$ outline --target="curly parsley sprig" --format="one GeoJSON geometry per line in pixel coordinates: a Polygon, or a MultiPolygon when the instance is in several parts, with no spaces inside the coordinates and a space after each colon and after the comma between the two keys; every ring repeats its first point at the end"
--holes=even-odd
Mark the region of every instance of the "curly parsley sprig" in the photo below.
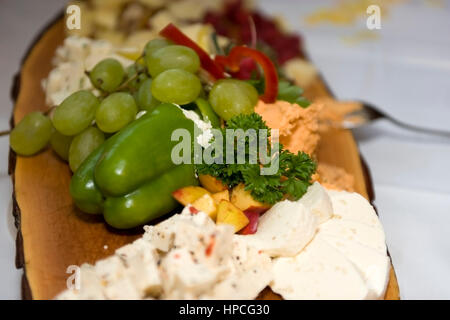
{"type": "MultiPolygon", "coordinates": [[[[264,203],[273,204],[285,198],[292,200],[299,200],[306,192],[308,187],[311,183],[311,177],[316,170],[316,163],[306,153],[300,152],[294,154],[284,149],[280,143],[278,155],[279,165],[278,171],[272,175],[261,175],[260,170],[262,166],[269,166],[270,164],[264,165],[258,161],[256,164],[249,163],[250,142],[247,136],[245,144],[245,164],[206,164],[204,163],[196,165],[197,173],[214,176],[228,186],[233,187],[240,183],[244,183],[246,190],[250,191],[252,196],[257,200],[264,203]]],[[[258,113],[253,113],[248,115],[239,115],[229,120],[225,128],[221,130],[224,143],[226,140],[226,129],[243,129],[241,130],[255,129],[257,133],[259,129],[267,129],[270,138],[270,130],[258,113]]],[[[269,151],[272,146],[268,143],[269,151]]],[[[237,152],[235,143],[235,157],[237,152]]]]}

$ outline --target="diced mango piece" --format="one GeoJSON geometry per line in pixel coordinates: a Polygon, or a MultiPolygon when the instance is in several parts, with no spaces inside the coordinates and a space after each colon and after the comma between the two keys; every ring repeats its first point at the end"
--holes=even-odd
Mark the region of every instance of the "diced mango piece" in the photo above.
{"type": "Polygon", "coordinates": [[[221,181],[214,177],[210,175],[199,175],[199,180],[201,185],[211,193],[215,193],[226,190],[228,189],[226,185],[224,185],[221,181]]]}
{"type": "Polygon", "coordinates": [[[136,61],[135,60],[139,59],[142,54],[142,52],[138,50],[134,51],[136,50],[119,49],[116,53],[130,60],[136,61]]]}
{"type": "Polygon", "coordinates": [[[197,210],[202,211],[209,215],[211,219],[216,220],[217,213],[217,209],[216,204],[213,198],[210,194],[204,194],[204,195],[196,200],[192,203],[192,207],[196,208],[197,210]]]}
{"type": "Polygon", "coordinates": [[[195,186],[189,186],[177,190],[173,192],[172,191],[172,196],[179,202],[183,205],[185,206],[192,203],[201,197],[206,194],[210,194],[207,190],[201,187],[195,186]]]}
{"type": "Polygon", "coordinates": [[[218,205],[222,200],[230,201],[230,198],[228,189],[217,193],[212,194],[212,197],[218,205]]]}
{"type": "Polygon", "coordinates": [[[235,232],[237,232],[246,226],[249,222],[249,220],[245,214],[241,210],[234,206],[230,201],[222,200],[219,204],[217,210],[217,219],[216,224],[228,224],[234,227],[235,232]]]}
{"type": "Polygon", "coordinates": [[[250,192],[244,189],[245,188],[244,184],[240,184],[233,188],[231,196],[231,202],[238,208],[243,211],[247,210],[247,209],[251,208],[254,210],[258,208],[260,208],[262,212],[263,211],[267,210],[271,206],[257,201],[252,197],[250,192]]]}

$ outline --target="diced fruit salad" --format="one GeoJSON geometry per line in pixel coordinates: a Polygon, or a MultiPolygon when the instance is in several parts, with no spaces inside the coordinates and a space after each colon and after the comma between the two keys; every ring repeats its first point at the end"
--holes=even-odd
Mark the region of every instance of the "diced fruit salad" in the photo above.
{"type": "Polygon", "coordinates": [[[177,190],[172,193],[173,197],[181,204],[188,207],[191,213],[195,214],[201,211],[207,214],[218,224],[228,224],[233,226],[236,232],[243,234],[251,234],[256,233],[259,216],[271,207],[266,204],[261,203],[253,199],[249,191],[244,190],[243,185],[235,186],[231,192],[231,197],[228,189],[216,192],[218,190],[208,182],[215,180],[215,184],[220,184],[220,181],[209,175],[200,175],[200,181],[208,181],[203,187],[193,186],[185,187],[177,190]]]}

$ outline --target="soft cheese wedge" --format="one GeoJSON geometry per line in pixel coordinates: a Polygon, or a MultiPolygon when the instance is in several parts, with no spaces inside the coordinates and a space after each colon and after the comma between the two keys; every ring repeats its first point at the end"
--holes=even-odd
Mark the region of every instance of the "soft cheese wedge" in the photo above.
{"type": "MultiPolygon", "coordinates": [[[[296,256],[291,258],[279,258],[274,260],[274,279],[271,286],[274,291],[281,294],[285,299],[379,299],[383,298],[389,278],[390,260],[387,254],[384,231],[373,208],[366,199],[355,193],[328,191],[333,209],[333,215],[319,226],[316,234],[310,244],[296,256]],[[340,292],[334,292],[337,287],[340,292]]],[[[308,191],[310,198],[306,195],[300,201],[312,211],[316,208],[324,208],[318,204],[320,196],[312,197],[314,185],[308,191]]],[[[320,189],[316,187],[316,194],[320,194],[320,189]]]]}
{"type": "Polygon", "coordinates": [[[286,256],[294,256],[300,252],[313,238],[319,223],[319,218],[315,215],[301,203],[285,200],[276,204],[263,215],[260,219],[258,229],[256,233],[252,235],[248,235],[240,236],[251,245],[273,257],[286,256]]]}
{"type": "Polygon", "coordinates": [[[298,201],[285,200],[278,203],[261,216],[257,232],[251,235],[237,235],[229,224],[218,225],[204,212],[187,205],[181,214],[176,214],[154,226],[146,226],[143,237],[117,250],[114,256],[98,261],[94,266],[86,264],[81,266],[81,290],[65,290],[56,299],[254,299],[268,285],[285,299],[381,299],[384,295],[389,277],[390,261],[386,249],[384,231],[372,206],[362,197],[355,193],[328,191],[316,182],[308,190],[305,196],[298,201]]]}
{"type": "Polygon", "coordinates": [[[338,237],[339,238],[358,242],[377,251],[382,254],[386,254],[385,234],[384,234],[383,230],[377,227],[372,227],[366,224],[350,220],[345,220],[338,218],[334,218],[319,226],[318,232],[338,237]]]}
{"type": "Polygon", "coordinates": [[[334,215],[337,218],[341,218],[347,220],[353,220],[383,230],[382,226],[374,209],[372,206],[364,197],[357,193],[352,193],[340,191],[328,190],[329,195],[332,203],[334,215]]]}
{"type": "Polygon", "coordinates": [[[331,299],[352,299],[356,300],[370,298],[370,292],[361,274],[354,265],[347,257],[330,245],[321,239],[316,237],[308,246],[307,248],[295,257],[284,258],[278,258],[274,260],[273,270],[274,274],[274,279],[270,286],[273,291],[281,295],[286,299],[312,299],[316,300],[331,299]]]}
{"type": "Polygon", "coordinates": [[[382,254],[371,248],[354,241],[352,241],[328,235],[322,235],[319,233],[317,237],[328,243],[348,258],[357,268],[361,273],[370,290],[369,299],[383,299],[389,278],[390,264],[390,259],[386,254],[382,254]]]}
{"type": "Polygon", "coordinates": [[[331,200],[325,188],[324,188],[317,182],[316,182],[308,188],[307,193],[298,201],[303,205],[311,210],[311,212],[317,216],[320,224],[323,223],[331,218],[333,214],[333,209],[331,200]]]}

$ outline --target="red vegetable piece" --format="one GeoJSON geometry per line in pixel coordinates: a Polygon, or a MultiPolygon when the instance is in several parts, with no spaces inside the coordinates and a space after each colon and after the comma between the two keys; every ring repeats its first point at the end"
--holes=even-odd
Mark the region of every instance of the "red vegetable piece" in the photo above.
{"type": "Polygon", "coordinates": [[[242,46],[234,46],[231,50],[228,56],[216,56],[215,62],[225,68],[228,68],[232,72],[239,72],[241,61],[246,58],[251,58],[260,65],[264,72],[265,84],[265,89],[264,93],[261,97],[262,100],[267,103],[271,103],[275,102],[278,94],[278,75],[274,64],[267,56],[258,50],[242,46]]]}
{"type": "Polygon", "coordinates": [[[200,211],[194,207],[190,206],[189,209],[190,213],[193,215],[198,213],[200,211]]]}
{"type": "Polygon", "coordinates": [[[254,60],[250,58],[245,58],[241,61],[239,71],[235,73],[232,73],[232,77],[237,79],[246,80],[251,79],[253,72],[257,72],[258,71],[257,66],[254,60]]]}
{"type": "Polygon", "coordinates": [[[165,28],[160,31],[160,35],[172,41],[177,44],[189,47],[195,51],[199,57],[201,64],[202,68],[208,72],[216,79],[220,79],[224,78],[224,73],[222,67],[216,64],[204,50],[182,32],[174,25],[170,22],[165,28]]]}
{"type": "Polygon", "coordinates": [[[249,221],[248,225],[242,229],[239,233],[239,234],[244,235],[248,235],[256,233],[258,226],[259,218],[262,213],[268,209],[254,208],[252,207],[244,211],[244,215],[245,214],[249,220],[249,221]]]}
{"type": "Polygon", "coordinates": [[[205,250],[205,254],[206,256],[210,256],[211,255],[215,245],[215,237],[213,234],[210,238],[210,241],[206,249],[205,250]]]}

